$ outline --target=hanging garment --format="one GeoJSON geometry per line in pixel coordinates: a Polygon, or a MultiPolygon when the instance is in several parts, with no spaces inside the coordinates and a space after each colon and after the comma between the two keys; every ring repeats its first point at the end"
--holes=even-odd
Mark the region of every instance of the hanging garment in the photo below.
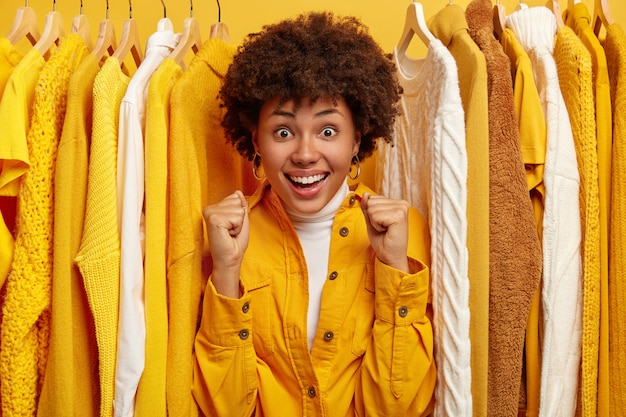
{"type": "Polygon", "coordinates": [[[583,252],[585,269],[588,263],[599,264],[599,275],[584,275],[583,336],[581,382],[581,395],[582,417],[609,415],[608,396],[609,391],[608,370],[608,252],[611,171],[612,123],[610,88],[606,56],[604,50],[590,25],[591,19],[585,3],[581,2],[566,10],[564,20],[566,25],[572,28],[590,52],[593,66],[593,77],[597,147],[598,179],[599,183],[600,247],[599,258],[591,259],[594,254],[583,252]]]}
{"type": "Polygon", "coordinates": [[[466,7],[466,16],[471,36],[485,55],[489,80],[488,102],[489,107],[490,167],[490,302],[488,408],[488,416],[516,416],[518,411],[525,332],[533,296],[538,287],[541,274],[542,254],[526,180],[514,103],[510,61],[494,36],[491,1],[487,0],[474,0],[466,7]]]}
{"type": "Polygon", "coordinates": [[[98,365],[98,352],[93,318],[88,302],[82,277],[74,261],[82,237],[87,188],[89,150],[92,127],[92,96],[94,80],[100,68],[96,57],[88,54],[72,75],[69,82],[66,112],[56,160],[54,196],[54,229],[51,316],[51,328],[48,361],[37,412],[38,417],[66,415],[79,415],[87,417],[99,416],[100,400],[98,365]]]}
{"type": "MultiPolygon", "coordinates": [[[[599,285],[593,284],[599,282],[600,270],[600,241],[601,237],[598,159],[592,73],[592,60],[589,52],[570,27],[562,27],[557,33],[554,52],[562,95],[568,110],[577,155],[580,184],[581,227],[584,238],[582,243],[583,269],[583,297],[591,296],[599,302],[599,285]]],[[[597,343],[595,343],[595,360],[597,364],[597,343]]],[[[597,370],[598,365],[592,367],[597,370]]],[[[583,343],[583,353],[585,348],[583,343]]]]}
{"type": "Polygon", "coordinates": [[[626,314],[626,290],[624,286],[626,279],[626,188],[626,114],[623,110],[626,103],[626,36],[622,26],[614,23],[609,26],[603,45],[606,53],[611,91],[613,114],[613,146],[611,199],[609,277],[609,350],[610,408],[611,416],[620,417],[626,416],[626,372],[624,359],[626,355],[626,329],[623,318],[626,314]]]}
{"type": "Polygon", "coordinates": [[[136,390],[144,368],[146,339],[144,293],[144,274],[143,265],[145,245],[145,221],[143,209],[144,197],[144,140],[146,103],[150,78],[161,63],[177,45],[180,35],[159,25],[159,29],[149,37],[146,48],[146,54],[142,62],[130,81],[120,106],[117,164],[117,199],[121,257],[120,262],[120,295],[117,356],[116,362],[114,415],[118,417],[133,417],[136,390]]]}
{"type": "MultiPolygon", "coordinates": [[[[535,222],[540,240],[542,235],[542,227],[545,191],[543,180],[546,149],[546,124],[538,92],[533,73],[532,63],[527,53],[510,28],[504,28],[500,36],[500,41],[505,53],[510,59],[513,76],[513,94],[520,135],[520,142],[528,189],[533,207],[535,222]]],[[[539,286],[534,294],[526,330],[525,350],[526,402],[524,406],[526,413],[526,417],[537,417],[539,412],[540,383],[541,373],[540,340],[540,326],[541,291],[539,286]]]]}
{"type": "Polygon", "coordinates": [[[531,59],[547,127],[546,136],[547,146],[544,175],[545,195],[543,226],[543,254],[544,258],[542,288],[543,326],[542,365],[540,407],[540,416],[569,416],[575,413],[580,353],[582,291],[581,238],[579,198],[580,181],[572,128],[566,106],[560,89],[556,63],[553,56],[556,25],[554,14],[546,7],[535,7],[514,12],[507,19],[507,26],[511,28],[531,59]]]}
{"type": "Polygon", "coordinates": [[[487,71],[484,55],[469,34],[464,12],[460,6],[454,4],[444,8],[429,20],[428,25],[432,33],[449,49],[457,64],[460,91],[465,117],[465,134],[467,158],[467,235],[470,319],[472,408],[474,417],[487,416],[487,395],[489,308],[489,140],[487,94],[487,71]]]}
{"type": "Polygon", "coordinates": [[[42,69],[37,83],[32,111],[32,122],[27,135],[28,153],[30,160],[30,166],[20,185],[18,196],[17,231],[14,257],[7,283],[2,325],[0,361],[2,372],[2,415],[11,415],[15,412],[34,414],[41,385],[45,373],[50,333],[50,308],[52,269],[54,172],[58,145],[67,102],[67,92],[70,76],[88,52],[82,38],[77,35],[69,35],[61,41],[58,48],[42,69]]]}
{"type": "Polygon", "coordinates": [[[433,327],[435,334],[435,356],[438,370],[435,409],[435,415],[471,415],[471,361],[468,262],[466,243],[467,233],[467,158],[463,109],[458,84],[458,74],[455,59],[437,38],[430,42],[427,56],[421,60],[404,59],[404,65],[399,63],[398,48],[393,51],[403,92],[401,99],[402,114],[396,119],[394,144],[378,143],[377,192],[390,198],[405,199],[429,221],[431,237],[431,267],[433,318],[433,327]]]}
{"type": "Polygon", "coordinates": [[[219,201],[236,189],[240,189],[248,195],[256,188],[257,181],[253,178],[250,164],[246,163],[226,141],[220,123],[223,111],[216,98],[224,76],[237,47],[217,38],[210,38],[203,45],[174,85],[170,100],[169,187],[168,272],[169,322],[170,328],[168,344],[167,387],[168,415],[173,416],[195,416],[198,411],[189,389],[192,373],[190,358],[198,322],[199,303],[206,280],[202,273],[202,261],[207,252],[204,240],[202,209],[207,205],[219,201]]]}
{"type": "Polygon", "coordinates": [[[335,216],[330,246],[328,271],[337,271],[325,282],[316,340],[310,353],[305,335],[309,286],[304,253],[278,196],[266,182],[249,200],[250,240],[242,263],[241,280],[242,296],[236,299],[219,295],[209,280],[204,296],[201,324],[195,344],[193,393],[204,415],[229,415],[233,409],[241,416],[331,416],[342,417],[381,415],[414,417],[430,415],[436,373],[433,355],[432,326],[427,318],[429,271],[422,259],[429,257],[428,224],[412,207],[407,214],[409,225],[408,248],[409,274],[379,262],[370,244],[360,204],[363,193],[373,191],[361,184],[353,187],[335,216]],[[240,329],[251,329],[241,338],[240,329]]]}
{"type": "MultiPolygon", "coordinates": [[[[29,166],[29,159],[27,141],[27,133],[30,125],[31,111],[35,95],[35,89],[40,72],[44,66],[45,60],[37,50],[31,49],[19,62],[15,63],[16,56],[10,52],[8,58],[2,65],[3,73],[9,77],[3,85],[3,93],[0,97],[0,125],[2,129],[0,144],[0,159],[2,163],[0,173],[0,222],[0,254],[0,288],[3,288],[13,259],[14,249],[14,239],[11,232],[14,228],[16,199],[18,193],[20,180],[26,172],[29,166]]],[[[4,50],[11,47],[3,42],[4,50]]]]}
{"type": "Polygon", "coordinates": [[[166,390],[166,375],[168,332],[168,309],[166,271],[167,231],[168,208],[167,204],[168,152],[170,101],[171,91],[175,82],[181,74],[181,66],[171,59],[166,58],[151,77],[148,90],[146,112],[145,149],[145,259],[144,263],[145,285],[145,312],[146,336],[145,367],[137,391],[135,409],[135,416],[167,417],[166,390]]]}
{"type": "Polygon", "coordinates": [[[120,250],[117,217],[116,169],[117,163],[117,144],[120,104],[129,82],[129,77],[121,71],[119,59],[109,56],[94,79],[93,96],[92,134],[90,150],[84,225],[80,248],[75,260],[83,277],[85,288],[94,320],[99,356],[100,394],[100,417],[110,417],[113,413],[118,314],[120,250]]]}

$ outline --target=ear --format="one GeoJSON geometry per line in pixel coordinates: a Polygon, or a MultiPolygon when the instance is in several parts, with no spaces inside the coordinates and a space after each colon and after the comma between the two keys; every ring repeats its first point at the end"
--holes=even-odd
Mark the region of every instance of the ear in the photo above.
{"type": "Polygon", "coordinates": [[[252,129],[251,133],[251,137],[253,145],[255,149],[255,151],[258,151],[259,146],[258,145],[258,130],[256,126],[252,129]]]}
{"type": "Polygon", "coordinates": [[[354,141],[352,153],[353,155],[358,154],[360,146],[361,140],[361,132],[355,132],[355,139],[354,141]]]}

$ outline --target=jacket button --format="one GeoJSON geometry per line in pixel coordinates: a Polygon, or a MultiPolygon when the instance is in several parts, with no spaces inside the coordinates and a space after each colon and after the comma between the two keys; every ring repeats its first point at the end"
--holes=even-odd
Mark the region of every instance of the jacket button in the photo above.
{"type": "Polygon", "coordinates": [[[354,195],[351,195],[349,200],[349,204],[352,205],[354,205],[356,201],[356,199],[354,195]]]}
{"type": "Polygon", "coordinates": [[[247,313],[248,312],[250,307],[249,302],[245,302],[242,307],[242,311],[243,313],[247,313]]]}
{"type": "Polygon", "coordinates": [[[243,340],[247,339],[249,336],[249,331],[246,329],[244,329],[240,331],[239,334],[240,339],[243,340]]]}
{"type": "Polygon", "coordinates": [[[349,232],[349,229],[346,227],[341,227],[339,231],[339,234],[343,237],[344,237],[348,236],[349,232]]]}
{"type": "Polygon", "coordinates": [[[315,387],[312,386],[308,388],[308,393],[309,397],[314,398],[316,396],[316,392],[315,387]]]}
{"type": "Polygon", "coordinates": [[[329,341],[330,341],[334,338],[334,334],[333,332],[329,330],[324,333],[324,340],[328,342],[329,341]]]}
{"type": "Polygon", "coordinates": [[[331,280],[335,280],[338,276],[338,272],[336,271],[334,271],[330,273],[329,278],[331,280]]]}
{"type": "Polygon", "coordinates": [[[408,313],[408,308],[405,306],[403,306],[399,308],[398,313],[400,316],[401,317],[406,317],[408,313]]]}

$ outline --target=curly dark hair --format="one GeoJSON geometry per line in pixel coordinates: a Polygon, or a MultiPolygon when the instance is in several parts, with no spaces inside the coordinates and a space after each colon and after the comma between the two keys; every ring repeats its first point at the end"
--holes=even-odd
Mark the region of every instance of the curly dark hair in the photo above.
{"type": "Polygon", "coordinates": [[[222,122],[226,135],[241,155],[252,161],[255,151],[252,141],[252,131],[257,124],[261,107],[266,101],[278,97],[284,102],[290,100],[330,98],[335,100],[343,98],[351,111],[356,130],[361,133],[361,141],[358,157],[362,161],[373,153],[378,138],[391,142],[395,117],[399,114],[398,101],[402,91],[396,75],[396,68],[389,54],[385,54],[369,33],[368,28],[355,17],[336,17],[330,12],[317,12],[305,14],[274,24],[264,26],[261,32],[249,34],[239,48],[228,70],[219,94],[222,104],[226,109],[222,122]]]}

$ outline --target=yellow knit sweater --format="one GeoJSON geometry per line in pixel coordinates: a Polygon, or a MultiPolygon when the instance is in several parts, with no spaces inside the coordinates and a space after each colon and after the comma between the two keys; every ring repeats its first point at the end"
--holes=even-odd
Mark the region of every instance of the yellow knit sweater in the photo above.
{"type": "Polygon", "coordinates": [[[194,416],[198,412],[189,389],[192,379],[191,353],[197,325],[201,293],[206,281],[202,273],[202,264],[204,241],[202,210],[205,205],[219,201],[236,189],[243,189],[247,194],[254,188],[254,179],[246,181],[243,172],[252,179],[251,170],[242,168],[247,165],[226,142],[220,124],[222,111],[216,98],[224,75],[236,50],[235,46],[229,44],[218,38],[211,38],[205,42],[188,67],[173,87],[170,105],[169,184],[170,195],[169,208],[168,276],[169,319],[167,403],[169,416],[194,416]]]}
{"type": "Polygon", "coordinates": [[[50,301],[51,295],[54,173],[57,150],[66,107],[67,91],[70,77],[88,51],[80,35],[70,34],[64,39],[41,71],[35,95],[32,122],[27,138],[31,166],[21,184],[18,196],[17,230],[14,259],[7,283],[1,341],[0,366],[2,377],[2,412],[4,416],[25,416],[34,415],[38,396],[46,366],[50,326],[50,301]]]}
{"type": "Polygon", "coordinates": [[[612,415],[621,416],[625,415],[626,405],[626,342],[626,289],[624,285],[626,281],[626,142],[626,114],[623,110],[626,103],[626,35],[621,25],[613,24],[608,27],[604,45],[607,58],[611,91],[613,114],[613,149],[612,172],[611,219],[609,270],[609,344],[610,408],[612,415]]]}
{"type": "Polygon", "coordinates": [[[101,397],[100,416],[110,417],[113,413],[115,366],[117,347],[117,334],[119,295],[120,251],[117,217],[117,196],[116,179],[118,126],[120,104],[129,82],[129,77],[122,73],[118,59],[110,56],[105,62],[94,80],[93,95],[93,122],[90,153],[85,216],[81,245],[75,260],[82,274],[89,303],[94,319],[99,356],[100,392],[101,397]]]}

